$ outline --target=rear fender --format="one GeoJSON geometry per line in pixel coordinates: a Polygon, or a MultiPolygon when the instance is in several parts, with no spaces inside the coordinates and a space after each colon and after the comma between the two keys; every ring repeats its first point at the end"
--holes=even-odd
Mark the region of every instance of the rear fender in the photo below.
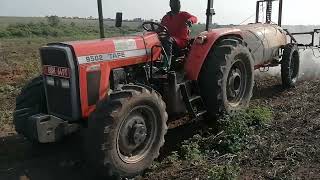
{"type": "Polygon", "coordinates": [[[197,80],[203,64],[213,46],[215,46],[217,42],[224,38],[232,36],[237,37],[243,39],[241,34],[241,30],[239,29],[216,29],[208,32],[205,31],[198,36],[205,36],[207,37],[204,43],[205,44],[200,44],[195,41],[192,46],[188,57],[186,61],[185,68],[188,80],[197,80]]]}

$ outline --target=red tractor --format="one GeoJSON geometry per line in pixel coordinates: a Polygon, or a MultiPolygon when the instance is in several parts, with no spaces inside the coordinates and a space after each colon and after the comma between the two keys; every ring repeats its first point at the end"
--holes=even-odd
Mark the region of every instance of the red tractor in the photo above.
{"type": "Polygon", "coordinates": [[[165,136],[170,122],[183,117],[187,117],[191,120],[205,116],[214,119],[217,115],[247,108],[251,99],[254,82],[254,70],[263,67],[281,65],[283,85],[288,88],[294,86],[297,80],[299,69],[299,53],[296,44],[287,42],[287,34],[281,27],[281,14],[279,20],[279,25],[271,24],[271,0],[263,1],[258,3],[267,3],[267,23],[259,23],[259,13],[257,13],[257,23],[241,26],[208,30],[214,12],[212,8],[212,0],[208,0],[207,21],[207,30],[190,41],[190,47],[174,53],[171,69],[162,70],[164,55],[160,39],[164,35],[168,35],[166,27],[154,22],[146,22],[142,25],[146,31],[138,35],[86,41],[68,42],[48,44],[40,49],[43,72],[41,76],[34,79],[24,88],[16,100],[16,109],[14,115],[14,120],[16,131],[25,136],[31,141],[42,143],[57,142],[67,135],[77,131],[82,128],[86,128],[85,142],[89,160],[100,173],[108,175],[117,175],[123,177],[131,177],[137,175],[149,167],[155,158],[159,157],[159,151],[165,140],[165,136]]]}

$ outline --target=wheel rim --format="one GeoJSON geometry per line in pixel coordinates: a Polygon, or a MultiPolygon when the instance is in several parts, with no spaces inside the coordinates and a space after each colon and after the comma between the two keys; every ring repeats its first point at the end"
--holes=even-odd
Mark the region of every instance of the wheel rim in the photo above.
{"type": "Polygon", "coordinates": [[[247,84],[247,76],[248,76],[245,64],[244,63],[241,59],[239,59],[235,61],[235,62],[232,66],[229,73],[227,80],[227,99],[230,105],[232,106],[236,106],[240,103],[243,98],[244,97],[247,84]]]}
{"type": "Polygon", "coordinates": [[[137,106],[130,112],[123,122],[120,127],[120,131],[118,132],[117,141],[117,151],[120,158],[126,163],[136,163],[140,161],[146,157],[156,137],[156,115],[154,111],[151,107],[147,106],[137,106]]]}

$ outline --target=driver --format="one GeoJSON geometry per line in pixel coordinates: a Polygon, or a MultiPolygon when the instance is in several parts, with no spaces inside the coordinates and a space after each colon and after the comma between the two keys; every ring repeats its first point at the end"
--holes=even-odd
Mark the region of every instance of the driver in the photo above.
{"type": "Polygon", "coordinates": [[[178,49],[184,49],[188,45],[189,37],[189,28],[193,24],[197,23],[197,17],[193,16],[187,12],[181,11],[180,12],[181,6],[180,0],[170,0],[170,3],[171,11],[166,14],[162,19],[161,24],[167,28],[171,37],[163,37],[161,41],[167,57],[167,60],[164,65],[170,68],[173,50],[178,49]]]}
{"type": "Polygon", "coordinates": [[[197,17],[194,16],[188,13],[189,12],[180,11],[181,7],[180,0],[170,0],[170,3],[171,11],[166,14],[162,19],[161,24],[165,26],[169,31],[170,36],[174,39],[177,46],[182,49],[186,47],[189,40],[189,30],[187,26],[189,26],[189,27],[193,24],[197,23],[197,17]]]}

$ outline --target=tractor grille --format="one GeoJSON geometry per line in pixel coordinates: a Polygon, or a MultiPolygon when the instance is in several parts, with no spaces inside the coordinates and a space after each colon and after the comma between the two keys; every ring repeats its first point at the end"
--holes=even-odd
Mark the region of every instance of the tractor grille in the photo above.
{"type": "Polygon", "coordinates": [[[41,49],[40,52],[42,60],[43,69],[47,103],[49,114],[51,114],[69,121],[78,120],[80,115],[79,110],[80,109],[78,101],[77,85],[76,80],[75,64],[73,60],[71,50],[67,47],[61,46],[49,46],[41,49]],[[60,73],[64,71],[66,73],[60,73]]]}
{"type": "Polygon", "coordinates": [[[41,54],[43,65],[48,65],[62,67],[69,67],[69,65],[66,52],[63,51],[63,49],[59,50],[60,49],[54,49],[49,47],[41,50],[41,54]]]}
{"type": "MultiPolygon", "coordinates": [[[[62,115],[67,117],[71,117],[72,115],[72,107],[70,103],[71,103],[71,95],[69,90],[63,89],[58,87],[48,86],[47,87],[47,96],[48,104],[50,111],[51,112],[58,115],[62,115]]],[[[59,81],[59,80],[55,78],[55,82],[59,81]]]]}

